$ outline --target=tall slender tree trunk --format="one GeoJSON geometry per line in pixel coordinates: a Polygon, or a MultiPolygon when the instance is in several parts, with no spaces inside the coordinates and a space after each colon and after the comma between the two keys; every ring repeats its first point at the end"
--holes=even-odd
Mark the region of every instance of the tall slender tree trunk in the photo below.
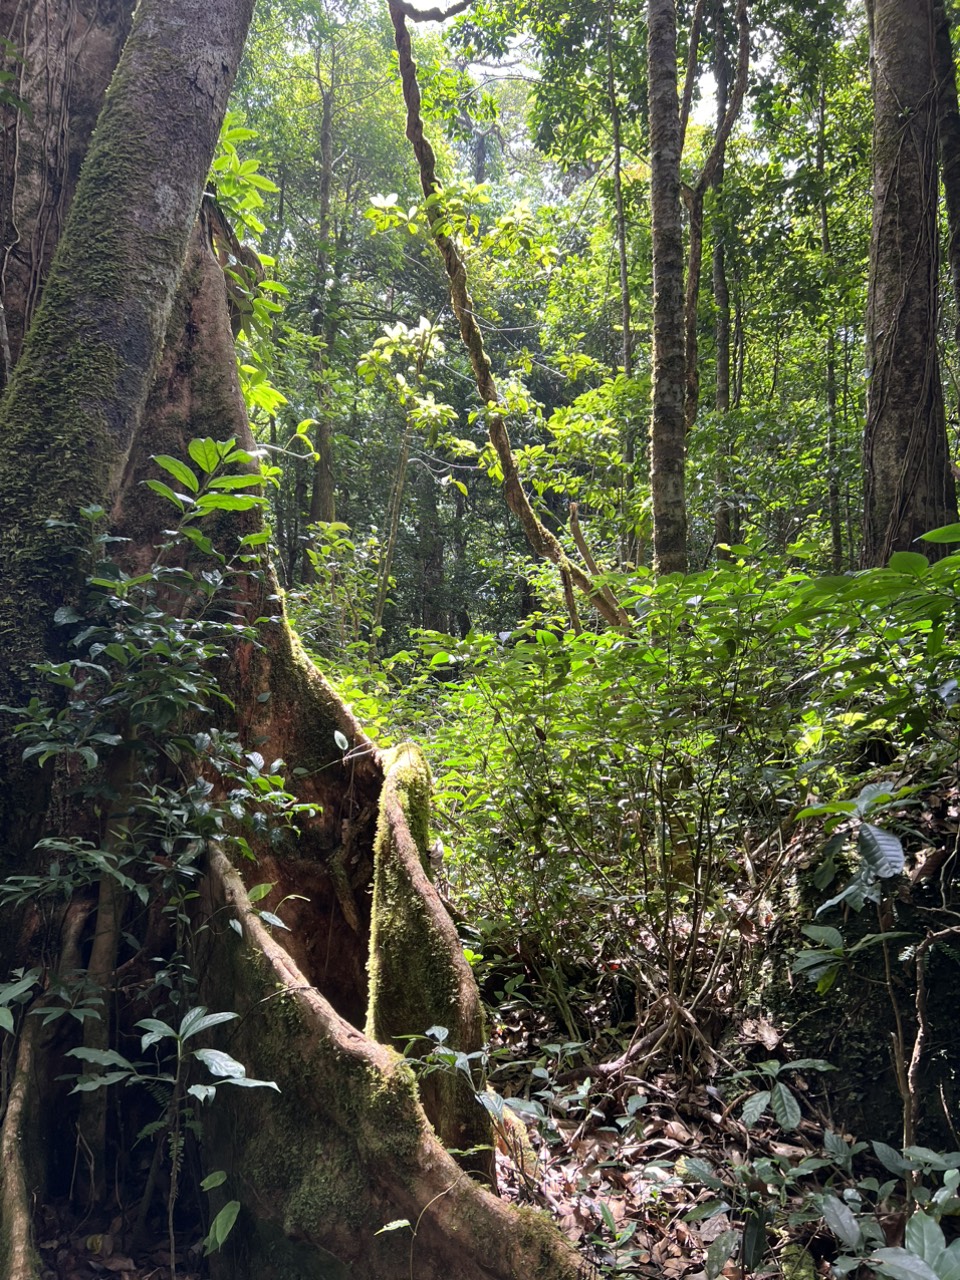
{"type": "Polygon", "coordinates": [[[939,251],[937,215],[937,104],[934,65],[934,26],[931,0],[868,0],[871,34],[874,111],[873,170],[873,221],[867,327],[868,394],[864,455],[864,526],[862,564],[883,565],[893,551],[911,548],[923,531],[957,519],[955,486],[949,463],[937,343],[939,251]]]}
{"type": "MultiPolygon", "coordinates": [[[[831,566],[834,573],[839,574],[843,567],[843,527],[840,503],[838,434],[838,398],[836,356],[836,334],[837,322],[834,316],[831,298],[827,307],[825,349],[825,378],[827,401],[828,516],[831,538],[831,566]]],[[[826,84],[822,78],[818,97],[817,124],[816,165],[820,185],[819,202],[821,252],[824,262],[829,265],[832,259],[832,248],[826,187],[826,84]]]]}
{"type": "MultiPolygon", "coordinates": [[[[718,453],[717,474],[718,493],[714,516],[714,543],[718,559],[728,558],[730,554],[725,548],[731,543],[730,473],[727,463],[728,452],[726,439],[729,429],[724,419],[730,408],[731,350],[731,314],[730,293],[726,267],[726,244],[728,229],[724,212],[723,191],[725,152],[718,159],[715,187],[717,209],[713,224],[712,276],[715,316],[716,371],[715,378],[715,406],[721,443],[718,453]]],[[[723,21],[721,0],[715,34],[713,67],[717,94],[717,131],[721,128],[727,109],[730,73],[729,57],[723,21]]]]}
{"type": "Polygon", "coordinates": [[[653,258],[653,402],[651,428],[651,474],[654,562],[658,573],[685,572],[687,567],[686,535],[684,390],[685,386],[683,256],[680,167],[681,134],[678,96],[676,0],[648,0],[648,65],[651,166],[651,219],[653,258]]]}
{"type": "MultiPolygon", "coordinates": [[[[333,178],[333,120],[336,67],[335,49],[332,58],[330,86],[323,86],[317,54],[317,77],[321,95],[321,129],[320,134],[321,164],[319,185],[317,279],[318,306],[314,319],[314,334],[324,339],[316,358],[315,383],[318,401],[314,431],[314,459],[308,523],[312,524],[335,521],[335,496],[333,462],[333,434],[330,419],[331,408],[327,372],[337,321],[331,302],[330,280],[332,236],[331,201],[333,178]]],[[[305,549],[303,568],[304,581],[315,579],[313,564],[305,549]]]]}
{"type": "MultiPolygon", "coordinates": [[[[716,130],[710,152],[699,175],[686,194],[689,222],[689,239],[685,302],[685,344],[686,380],[684,413],[687,431],[694,425],[699,407],[699,370],[698,317],[703,249],[704,209],[706,193],[717,180],[724,164],[726,144],[741,109],[746,89],[749,66],[749,29],[746,0],[737,0],[736,15],[739,35],[736,74],[732,91],[728,91],[728,70],[724,67],[724,81],[722,94],[718,85],[718,109],[716,130]]],[[[721,0],[716,11],[717,34],[715,38],[718,48],[725,50],[723,27],[724,7],[721,0]]]]}

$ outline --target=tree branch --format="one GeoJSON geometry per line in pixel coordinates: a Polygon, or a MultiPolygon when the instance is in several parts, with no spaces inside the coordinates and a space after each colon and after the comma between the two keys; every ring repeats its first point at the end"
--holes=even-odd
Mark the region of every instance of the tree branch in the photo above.
{"type": "Polygon", "coordinates": [[[452,236],[442,203],[442,189],[436,175],[436,155],[424,134],[420,92],[405,17],[404,0],[389,0],[389,9],[394,28],[407,116],[406,134],[413,147],[419,169],[422,189],[426,198],[425,210],[433,239],[441,255],[448,276],[453,307],[474,373],[478,392],[486,410],[488,434],[502,468],[507,505],[519,521],[533,553],[554,563],[588,598],[593,607],[612,626],[623,628],[623,611],[611,606],[602,589],[568,557],[556,537],[543,525],[531,507],[520,478],[500,400],[468,287],[465,265],[452,236]]]}

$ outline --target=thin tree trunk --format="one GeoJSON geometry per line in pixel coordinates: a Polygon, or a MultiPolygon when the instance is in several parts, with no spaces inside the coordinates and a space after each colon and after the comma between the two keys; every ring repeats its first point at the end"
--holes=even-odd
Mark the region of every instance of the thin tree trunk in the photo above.
{"type": "MultiPolygon", "coordinates": [[[[831,537],[831,566],[834,573],[839,574],[843,567],[843,528],[840,504],[838,437],[838,400],[836,366],[836,322],[832,314],[832,305],[827,306],[827,319],[825,375],[827,402],[828,515],[831,537]]],[[[826,118],[826,94],[825,83],[822,78],[818,101],[818,127],[816,153],[816,166],[820,182],[819,203],[821,238],[821,252],[825,263],[829,265],[832,260],[829,213],[825,184],[826,118]]]]}
{"type": "MultiPolygon", "coordinates": [[[[606,16],[607,85],[613,144],[613,168],[615,203],[615,215],[621,297],[621,323],[622,329],[621,358],[624,374],[629,378],[632,374],[632,342],[631,305],[628,272],[626,223],[622,184],[621,116],[615,73],[613,27],[614,3],[610,1],[606,16]]],[[[629,432],[624,442],[624,460],[629,467],[634,461],[634,442],[629,432]]]]}
{"type": "MultiPolygon", "coordinates": [[[[730,292],[726,271],[726,247],[727,227],[723,206],[724,153],[719,156],[714,187],[716,192],[717,208],[713,223],[712,274],[715,316],[716,373],[715,378],[715,408],[718,419],[718,429],[722,442],[718,452],[717,481],[718,494],[714,516],[714,544],[718,559],[729,559],[730,553],[725,549],[731,542],[730,476],[727,463],[728,452],[724,438],[729,430],[724,419],[730,408],[731,318],[730,292]]],[[[714,72],[717,96],[717,132],[721,127],[727,111],[730,71],[728,49],[723,21],[722,0],[720,0],[714,43],[714,72]]]]}
{"type": "MultiPolygon", "coordinates": [[[[687,431],[691,429],[696,419],[699,402],[698,313],[702,260],[704,203],[707,190],[715,183],[724,163],[726,145],[743,104],[749,69],[749,26],[746,0],[737,0],[738,52],[734,85],[728,101],[724,85],[724,110],[718,116],[717,126],[710,154],[687,196],[689,219],[689,240],[685,306],[685,341],[686,381],[684,414],[687,431]]],[[[723,13],[721,3],[717,17],[718,27],[722,29],[723,13]]]]}
{"type": "Polygon", "coordinates": [[[687,565],[686,539],[684,386],[683,255],[680,173],[680,118],[677,91],[677,43],[676,0],[648,0],[648,64],[651,165],[651,221],[653,256],[653,404],[651,428],[651,482],[653,513],[654,566],[658,573],[685,572],[687,565]]]}
{"type": "Polygon", "coordinates": [[[874,109],[873,174],[873,222],[867,326],[868,393],[864,457],[864,530],[862,564],[883,565],[893,551],[911,548],[924,531],[957,519],[956,491],[949,463],[937,343],[939,255],[937,217],[937,107],[934,70],[934,27],[931,0],[870,0],[874,109]]]}
{"type": "MultiPolygon", "coordinates": [[[[330,420],[331,409],[327,377],[330,347],[334,338],[336,318],[331,315],[329,283],[331,227],[331,196],[333,176],[333,122],[335,53],[330,87],[321,84],[318,54],[317,76],[322,104],[320,142],[321,146],[321,168],[319,185],[317,279],[318,307],[314,321],[314,334],[323,336],[324,344],[317,352],[315,379],[318,401],[314,437],[315,460],[313,469],[308,524],[327,523],[335,520],[335,495],[333,465],[333,436],[330,420]]],[[[309,542],[304,550],[303,573],[305,582],[313,581],[316,575],[308,552],[309,542]]]]}

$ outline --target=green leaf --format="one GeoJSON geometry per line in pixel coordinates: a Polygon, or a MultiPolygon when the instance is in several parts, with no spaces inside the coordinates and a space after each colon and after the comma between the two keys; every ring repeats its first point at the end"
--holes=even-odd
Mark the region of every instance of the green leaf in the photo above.
{"type": "Polygon", "coordinates": [[[100,1050],[93,1048],[77,1047],[67,1051],[66,1056],[103,1066],[114,1066],[121,1067],[133,1072],[135,1068],[131,1062],[115,1050],[100,1050]]]}
{"type": "Polygon", "coordinates": [[[760,1091],[748,1098],[744,1104],[741,1114],[742,1123],[748,1128],[752,1127],[760,1118],[766,1110],[771,1100],[771,1091],[760,1091]]]}
{"type": "Polygon", "coordinates": [[[960,1239],[951,1242],[953,1243],[944,1249],[933,1264],[933,1268],[940,1280],[960,1280],[960,1239]]]}
{"type": "Polygon", "coordinates": [[[913,1212],[906,1225],[904,1242],[906,1248],[917,1255],[932,1266],[947,1244],[942,1229],[936,1221],[921,1210],[913,1212]]]}
{"type": "Polygon", "coordinates": [[[259,918],[272,926],[286,931],[290,931],[289,926],[284,923],[283,920],[274,913],[269,911],[262,911],[259,918]]]}
{"type": "Polygon", "coordinates": [[[251,903],[259,901],[269,895],[273,888],[273,883],[265,882],[254,886],[248,890],[248,897],[251,903]]]}
{"type": "Polygon", "coordinates": [[[263,481],[259,473],[251,474],[228,475],[216,477],[209,482],[210,488],[222,490],[242,489],[260,485],[263,481]]]}
{"type": "Polygon", "coordinates": [[[865,863],[879,878],[888,878],[902,873],[905,861],[903,849],[900,841],[895,835],[869,823],[862,823],[858,835],[858,847],[865,863]]]}
{"type": "Polygon", "coordinates": [[[373,1234],[378,1235],[406,1228],[410,1228],[412,1224],[407,1218],[391,1220],[373,1234]]]}
{"type": "Polygon", "coordinates": [[[821,1207],[823,1218],[827,1227],[845,1247],[854,1248],[859,1244],[861,1237],[861,1230],[851,1209],[836,1196],[828,1193],[823,1196],[821,1207]]]}
{"type": "Polygon", "coordinates": [[[885,1143],[873,1141],[871,1145],[878,1161],[890,1172],[900,1176],[910,1171],[914,1167],[909,1161],[904,1159],[898,1151],[885,1143]]]}
{"type": "Polygon", "coordinates": [[[929,566],[929,558],[919,552],[899,551],[891,555],[888,566],[892,571],[914,575],[922,574],[929,566]]]}
{"type": "Polygon", "coordinates": [[[242,1079],[246,1074],[246,1068],[238,1061],[226,1053],[220,1050],[203,1048],[194,1051],[194,1056],[206,1066],[212,1075],[222,1078],[231,1079],[242,1079]]]}
{"type": "Polygon", "coordinates": [[[802,1114],[798,1101],[790,1089],[780,1081],[776,1081],[771,1091],[771,1109],[777,1121],[785,1131],[791,1131],[797,1128],[801,1120],[802,1114]]]}
{"type": "Polygon", "coordinates": [[[14,1032],[14,1023],[13,1014],[9,1007],[0,1007],[0,1029],[12,1033],[14,1032]]]}
{"type": "Polygon", "coordinates": [[[208,1014],[205,1007],[200,1006],[188,1011],[184,1016],[181,1022],[179,1032],[179,1038],[184,1041],[196,1034],[212,1027],[239,1018],[239,1013],[226,1011],[212,1014],[208,1014]]]}
{"type": "Polygon", "coordinates": [[[171,488],[162,482],[154,479],[148,479],[146,482],[147,487],[164,498],[171,502],[181,511],[185,511],[185,504],[182,498],[175,493],[171,488]]]}
{"type": "Polygon", "coordinates": [[[244,511],[264,506],[266,502],[264,498],[252,495],[234,495],[216,492],[206,492],[197,501],[197,509],[203,514],[216,510],[244,511]]]}
{"type": "Polygon", "coordinates": [[[220,1170],[212,1173],[202,1180],[200,1185],[202,1190],[208,1191],[220,1186],[227,1180],[227,1172],[220,1170]]]}
{"type": "Polygon", "coordinates": [[[844,944],[843,936],[837,928],[815,925],[805,925],[800,929],[804,935],[830,949],[842,949],[844,944]]]}
{"type": "MultiPolygon", "coordinates": [[[[195,438],[188,444],[188,452],[190,456],[205,473],[209,474],[216,470],[221,461],[221,449],[225,448],[225,445],[220,445],[210,437],[205,438],[195,438]]],[[[230,441],[228,446],[232,447],[234,441],[230,441]]]]}
{"type": "Polygon", "coordinates": [[[920,540],[935,544],[960,543],[960,523],[953,523],[933,530],[921,536],[920,540]]]}
{"type": "Polygon", "coordinates": [[[931,1266],[915,1254],[903,1248],[884,1248],[874,1252],[867,1260],[871,1265],[879,1269],[883,1275],[889,1276],[896,1280],[939,1280],[931,1266]]]}
{"type": "Polygon", "coordinates": [[[704,1263],[704,1267],[707,1280],[716,1280],[738,1245],[740,1237],[738,1231],[728,1230],[719,1235],[709,1246],[704,1263]]]}
{"type": "Polygon", "coordinates": [[[194,493],[199,492],[199,483],[193,471],[183,462],[172,456],[162,454],[153,456],[153,461],[159,466],[194,493]]]}
{"type": "Polygon", "coordinates": [[[220,1250],[230,1234],[235,1224],[240,1208],[240,1202],[234,1200],[227,1203],[216,1216],[211,1224],[210,1230],[204,1241],[205,1251],[205,1256],[220,1250]]]}

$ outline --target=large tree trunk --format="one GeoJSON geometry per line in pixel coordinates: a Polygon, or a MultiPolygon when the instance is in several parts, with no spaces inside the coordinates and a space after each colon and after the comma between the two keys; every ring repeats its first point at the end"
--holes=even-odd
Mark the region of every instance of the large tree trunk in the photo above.
{"type": "MultiPolygon", "coordinates": [[[[273,572],[264,565],[243,577],[230,607],[257,629],[257,642],[241,640],[220,675],[224,724],[249,748],[297,764],[297,798],[314,808],[285,850],[265,845],[245,873],[273,888],[254,911],[240,874],[215,842],[207,847],[192,961],[207,1004],[243,1014],[232,1048],[254,1075],[275,1081],[281,1092],[220,1091],[203,1126],[203,1163],[230,1175],[225,1190],[243,1209],[220,1273],[234,1277],[353,1276],[406,1280],[412,1267],[424,1278],[572,1280],[581,1273],[576,1255],[542,1217],[509,1210],[458,1166],[440,1144],[476,1148],[469,1165],[491,1176],[490,1125],[465,1077],[433,1078],[420,1095],[413,1072],[388,1043],[442,1023],[454,1048],[473,1054],[483,1036],[479,996],[450,920],[423,870],[429,813],[429,773],[414,747],[383,757],[303,652],[281,615],[273,572]],[[284,900],[285,947],[270,934],[259,912],[284,900]],[[398,1217],[410,1220],[411,1231],[378,1232],[398,1217]]],[[[43,295],[0,411],[1,635],[5,651],[0,701],[23,706],[36,687],[32,663],[61,656],[54,610],[79,596],[84,570],[77,529],[47,525],[49,517],[72,525],[81,506],[102,505],[130,570],[154,564],[170,520],[169,507],[143,487],[156,453],[184,457],[190,438],[206,435],[252,445],[239,388],[224,282],[197,210],[253,0],[141,0],[90,149],[43,295]]],[[[40,1273],[29,1222],[57,1155],[69,1165],[76,1109],[59,1079],[69,1038],[25,1017],[0,1136],[0,1280],[37,1280],[40,1273]]],[[[35,859],[32,838],[59,832],[69,778],[59,779],[56,803],[46,807],[47,779],[18,760],[18,746],[5,738],[0,813],[8,869],[35,859]]],[[[73,973],[86,942],[102,928],[114,935],[121,903],[107,893],[99,919],[95,892],[63,909],[63,955],[46,972],[73,973]]],[[[257,529],[257,511],[220,517],[215,536],[228,542],[257,529]]],[[[144,1011],[123,1009],[116,1015],[128,1025],[144,1011]]],[[[106,936],[96,955],[113,955],[106,936]]]]}
{"type": "Polygon", "coordinates": [[[862,562],[865,566],[884,564],[892,552],[913,547],[917,538],[931,528],[957,520],[955,485],[949,464],[938,353],[937,100],[934,66],[934,30],[931,0],[868,0],[871,29],[874,112],[873,177],[873,223],[867,329],[868,386],[864,462],[864,530],[862,562]]]}
{"type": "Polygon", "coordinates": [[[677,83],[677,41],[676,0],[648,0],[648,65],[651,171],[651,225],[653,260],[653,404],[651,428],[651,478],[655,569],[660,573],[687,571],[686,535],[684,394],[685,390],[683,251],[680,170],[681,133],[677,83]]]}

